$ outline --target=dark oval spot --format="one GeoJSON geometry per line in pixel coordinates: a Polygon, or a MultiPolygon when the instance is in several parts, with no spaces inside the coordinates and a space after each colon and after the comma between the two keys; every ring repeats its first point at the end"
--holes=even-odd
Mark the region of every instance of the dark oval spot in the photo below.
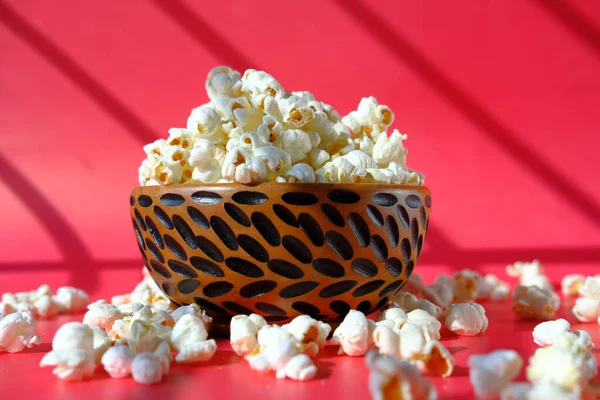
{"type": "Polygon", "coordinates": [[[316,246],[324,246],[324,236],[323,232],[320,227],[319,223],[310,215],[306,213],[301,213],[298,218],[298,220],[302,229],[311,242],[316,246]]]}
{"type": "Polygon", "coordinates": [[[407,211],[402,205],[398,205],[397,208],[397,214],[403,227],[406,229],[409,229],[409,216],[407,211]]]}
{"type": "Polygon", "coordinates": [[[203,236],[197,236],[197,240],[198,246],[205,254],[213,260],[217,262],[222,262],[224,259],[223,255],[220,249],[210,240],[203,236]]]}
{"type": "Polygon", "coordinates": [[[314,259],[313,268],[318,272],[326,276],[334,278],[339,278],[345,276],[345,271],[343,267],[338,263],[330,259],[324,258],[314,259]]]}
{"type": "Polygon", "coordinates": [[[215,315],[212,322],[216,324],[226,325],[229,326],[231,322],[232,316],[230,315],[215,315]]]}
{"type": "Polygon", "coordinates": [[[212,216],[210,220],[210,224],[217,235],[221,240],[225,246],[231,250],[238,250],[238,243],[235,235],[232,230],[229,226],[224,220],[217,216],[212,216]]]}
{"type": "Polygon", "coordinates": [[[384,207],[390,207],[396,204],[397,202],[397,198],[393,194],[387,193],[377,193],[372,196],[372,198],[373,202],[378,205],[384,207]]]}
{"type": "Polygon", "coordinates": [[[243,191],[232,194],[232,200],[239,204],[250,205],[257,205],[262,204],[268,201],[268,196],[260,192],[252,191],[243,191]]]}
{"type": "Polygon", "coordinates": [[[235,205],[231,203],[225,203],[224,208],[230,217],[243,226],[250,227],[251,223],[249,218],[240,208],[235,205]]]}
{"type": "Polygon", "coordinates": [[[353,280],[347,280],[345,281],[337,282],[328,286],[324,288],[320,291],[319,296],[323,298],[328,298],[336,296],[346,292],[350,290],[357,285],[357,281],[353,280]]]}
{"type": "Polygon", "coordinates": [[[255,306],[258,310],[268,314],[279,316],[285,316],[286,314],[285,310],[282,309],[274,305],[266,303],[260,302],[256,302],[255,306]]]}
{"type": "Polygon", "coordinates": [[[163,195],[160,198],[161,203],[167,206],[178,206],[184,203],[185,202],[185,198],[180,195],[172,193],[167,193],[163,195]]]}
{"type": "Polygon", "coordinates": [[[384,239],[378,235],[372,235],[370,243],[371,248],[375,255],[378,260],[382,262],[386,260],[388,256],[388,251],[387,246],[384,239]]]}
{"type": "Polygon", "coordinates": [[[191,219],[202,228],[207,229],[209,229],[210,225],[208,220],[202,212],[195,208],[188,205],[187,210],[188,214],[191,219]]]}
{"type": "Polygon", "coordinates": [[[172,230],[174,227],[172,222],[170,218],[166,212],[159,207],[158,206],[154,206],[154,212],[156,216],[156,217],[167,229],[172,230]]]}
{"type": "Polygon", "coordinates": [[[386,296],[394,291],[399,288],[399,286],[404,282],[401,278],[401,280],[396,281],[389,285],[384,288],[379,294],[380,297],[386,296]]]}
{"type": "Polygon", "coordinates": [[[282,243],[285,249],[293,256],[299,261],[303,263],[308,263],[312,262],[313,257],[310,251],[307,246],[298,239],[289,235],[283,237],[282,243]]]}
{"type": "Polygon", "coordinates": [[[211,205],[219,203],[223,198],[218,194],[213,192],[203,191],[199,191],[192,194],[191,198],[194,202],[205,205],[211,205]]]}
{"type": "Polygon", "coordinates": [[[332,205],[327,203],[322,203],[321,210],[328,220],[338,227],[344,227],[345,223],[344,219],[340,212],[332,205]]]}
{"type": "MultiPolygon", "coordinates": [[[[142,257],[143,257],[145,263],[146,262],[148,261],[148,258],[145,253],[143,248],[138,243],[138,248],[142,257]]],[[[145,245],[144,243],[144,247],[145,249],[145,245]]]]}
{"type": "Polygon", "coordinates": [[[196,238],[192,230],[182,217],[178,215],[173,215],[173,221],[174,225],[177,231],[181,237],[190,248],[194,249],[198,248],[196,238]]]}
{"type": "Polygon", "coordinates": [[[136,222],[132,219],[132,224],[136,234],[139,245],[144,249],[146,249],[146,246],[144,242],[142,234],[136,222]]]}
{"type": "Polygon", "coordinates": [[[372,221],[377,225],[381,227],[384,223],[383,217],[381,213],[375,206],[371,205],[367,205],[366,208],[367,213],[372,221]]]}
{"type": "Polygon", "coordinates": [[[404,261],[407,262],[410,260],[411,256],[411,247],[410,243],[408,239],[404,238],[401,242],[401,251],[404,261]]]}
{"type": "Polygon", "coordinates": [[[282,289],[279,294],[281,298],[291,298],[300,296],[305,294],[311,291],[316,288],[319,284],[318,282],[310,281],[305,281],[303,282],[296,283],[282,289]]]}
{"type": "Polygon", "coordinates": [[[315,306],[311,304],[305,302],[299,301],[292,303],[292,308],[297,311],[303,314],[305,314],[311,316],[315,316],[320,314],[320,310],[315,306]]]}
{"type": "Polygon", "coordinates": [[[264,319],[268,322],[279,322],[284,321],[289,319],[289,317],[285,316],[276,316],[270,315],[272,316],[265,316],[264,319]]]}
{"type": "Polygon", "coordinates": [[[417,249],[417,260],[420,256],[423,244],[423,234],[419,235],[417,249]]]}
{"type": "Polygon", "coordinates": [[[171,278],[172,275],[166,267],[160,263],[159,263],[154,260],[150,260],[150,263],[152,267],[152,269],[161,275],[166,278],[171,278]]]}
{"type": "Polygon", "coordinates": [[[233,271],[245,276],[253,278],[259,278],[264,276],[264,272],[258,267],[254,264],[246,260],[236,257],[226,258],[226,263],[227,267],[233,271]]]}
{"type": "Polygon", "coordinates": [[[295,227],[299,227],[299,223],[294,214],[288,209],[285,206],[277,204],[273,204],[273,210],[278,217],[284,222],[289,225],[295,227]]]}
{"type": "Polygon", "coordinates": [[[274,225],[267,216],[260,212],[253,212],[251,216],[251,220],[255,227],[267,242],[268,243],[273,246],[279,246],[281,243],[281,238],[279,233],[274,225]]]}
{"type": "Polygon", "coordinates": [[[164,241],[166,245],[173,254],[180,259],[184,261],[188,260],[187,259],[187,255],[185,251],[178,241],[173,238],[169,235],[166,234],[164,237],[164,241]]]}
{"type": "Polygon", "coordinates": [[[318,198],[314,194],[305,192],[289,192],[282,195],[281,198],[285,203],[293,205],[305,206],[314,204],[318,202],[318,198]]]}
{"type": "Polygon", "coordinates": [[[329,192],[327,196],[330,200],[337,203],[348,204],[352,204],[360,201],[360,196],[356,193],[352,191],[343,189],[336,189],[329,192]]]}
{"type": "Polygon", "coordinates": [[[411,261],[410,261],[406,263],[406,267],[405,274],[406,278],[408,279],[412,273],[414,267],[414,263],[411,261]]]}
{"type": "Polygon", "coordinates": [[[329,308],[334,312],[339,315],[343,315],[347,314],[350,310],[351,308],[349,304],[343,301],[339,300],[334,300],[329,304],[329,308]]]}
{"type": "Polygon", "coordinates": [[[135,198],[132,196],[130,196],[130,206],[133,206],[135,203],[135,198]]]}
{"type": "Polygon", "coordinates": [[[343,235],[338,232],[334,231],[329,231],[325,234],[327,243],[342,259],[347,260],[352,259],[353,255],[353,251],[352,247],[348,241],[343,235]]]}
{"type": "Polygon", "coordinates": [[[149,231],[155,243],[162,249],[164,249],[164,243],[162,238],[158,229],[152,220],[147,216],[146,215],[145,221],[149,231]]]}
{"type": "Polygon", "coordinates": [[[403,266],[401,261],[397,258],[395,257],[390,257],[386,262],[385,267],[388,272],[393,276],[396,277],[402,273],[403,266]]]}
{"type": "Polygon", "coordinates": [[[164,257],[160,251],[153,242],[146,238],[145,242],[148,248],[148,249],[155,258],[162,263],[166,262],[165,261],[164,257]]]}
{"type": "Polygon", "coordinates": [[[430,195],[427,195],[425,198],[425,203],[428,208],[430,208],[432,203],[432,200],[430,195]]]}
{"type": "Polygon", "coordinates": [[[203,290],[203,294],[208,297],[213,298],[221,296],[226,294],[232,290],[233,285],[226,281],[217,281],[219,282],[214,282],[204,286],[203,290]]]}
{"type": "Polygon", "coordinates": [[[251,283],[241,288],[239,292],[242,297],[246,298],[250,298],[257,297],[270,292],[277,287],[277,283],[273,281],[269,280],[262,280],[264,281],[259,281],[251,283]]]}
{"type": "Polygon", "coordinates": [[[140,195],[138,198],[138,204],[143,207],[148,207],[153,204],[153,202],[151,198],[147,195],[140,195]]]}
{"type": "Polygon", "coordinates": [[[225,301],[222,303],[224,307],[238,314],[243,314],[248,315],[253,313],[253,311],[239,304],[233,302],[225,301]]]}
{"type": "Polygon", "coordinates": [[[352,269],[357,273],[368,278],[375,277],[373,276],[377,275],[378,270],[377,266],[371,261],[365,258],[357,258],[352,261],[352,269]]]}
{"type": "Polygon", "coordinates": [[[206,310],[211,311],[214,313],[227,314],[227,311],[220,307],[210,302],[209,301],[199,297],[194,297],[193,300],[202,308],[206,310]]]}
{"type": "Polygon", "coordinates": [[[388,239],[392,248],[396,248],[398,244],[399,240],[399,231],[398,226],[393,216],[389,215],[388,215],[385,220],[386,229],[388,237],[388,239]]]}
{"type": "Polygon", "coordinates": [[[361,312],[365,314],[368,314],[370,310],[371,306],[370,302],[368,301],[364,301],[360,303],[359,303],[356,309],[361,312]]]}
{"type": "Polygon", "coordinates": [[[414,194],[410,194],[412,195],[408,195],[405,199],[405,204],[409,207],[415,209],[420,207],[421,205],[421,200],[419,196],[414,194]]]}
{"type": "Polygon", "coordinates": [[[267,262],[269,259],[269,255],[266,249],[257,241],[250,236],[244,234],[240,234],[237,239],[239,244],[241,248],[258,261],[263,262],[267,262]]]}
{"type": "Polygon", "coordinates": [[[196,280],[192,279],[187,279],[180,281],[177,285],[177,287],[180,293],[185,294],[189,294],[193,292],[198,288],[200,284],[201,283],[196,280]]]}
{"type": "Polygon", "coordinates": [[[387,304],[388,300],[388,298],[387,297],[383,297],[378,303],[375,308],[377,310],[382,308],[387,304]]]}
{"type": "Polygon", "coordinates": [[[386,281],[380,280],[375,280],[366,283],[362,285],[353,291],[352,296],[355,297],[360,297],[368,294],[380,288],[385,282],[386,281]]]}
{"type": "Polygon", "coordinates": [[[411,235],[412,249],[415,249],[417,245],[419,232],[418,223],[416,218],[413,218],[411,222],[411,235]]]}
{"type": "Polygon", "coordinates": [[[140,228],[145,231],[147,230],[146,224],[145,223],[141,215],[137,209],[134,210],[135,217],[138,223],[140,228]]]}
{"type": "Polygon", "coordinates": [[[173,284],[167,281],[164,281],[161,285],[163,290],[167,296],[172,297],[174,294],[174,288],[173,284]]]}
{"type": "Polygon", "coordinates": [[[188,265],[176,260],[170,260],[169,259],[168,264],[171,270],[181,276],[188,278],[195,278],[197,277],[197,273],[190,267],[188,265]]]}
{"type": "Polygon", "coordinates": [[[217,265],[211,261],[201,257],[197,257],[195,256],[190,258],[190,262],[194,268],[203,273],[210,276],[217,277],[224,277],[225,275],[223,270],[217,265]]]}
{"type": "Polygon", "coordinates": [[[296,279],[303,278],[304,274],[303,270],[294,264],[284,260],[277,259],[273,259],[268,262],[268,268],[274,273],[290,279],[296,279]]]}
{"type": "Polygon", "coordinates": [[[424,207],[422,207],[421,206],[420,211],[421,224],[423,228],[426,228],[427,224],[427,217],[426,212],[424,207]]]}
{"type": "Polygon", "coordinates": [[[368,225],[365,221],[359,214],[353,212],[348,215],[348,222],[351,228],[358,240],[361,247],[365,247],[369,245],[370,239],[370,233],[368,225]]]}

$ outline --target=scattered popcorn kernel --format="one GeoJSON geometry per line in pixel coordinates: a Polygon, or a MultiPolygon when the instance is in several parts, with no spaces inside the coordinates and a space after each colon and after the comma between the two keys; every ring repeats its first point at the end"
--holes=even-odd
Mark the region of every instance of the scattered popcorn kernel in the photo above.
{"type": "Polygon", "coordinates": [[[302,346],[305,353],[312,357],[325,347],[326,340],[331,330],[330,325],[317,320],[307,315],[301,315],[296,317],[288,324],[282,326],[282,328],[292,335],[300,344],[302,346]]]}
{"type": "Polygon", "coordinates": [[[412,311],[407,314],[408,321],[418,326],[423,332],[427,340],[439,340],[441,336],[440,335],[441,323],[434,317],[425,311],[418,309],[412,311]]]}
{"type": "Polygon", "coordinates": [[[537,260],[530,262],[517,262],[511,265],[508,265],[506,270],[508,275],[512,277],[519,278],[521,286],[535,286],[541,289],[546,289],[552,291],[553,287],[549,279],[545,276],[542,264],[537,260]]]}
{"type": "Polygon", "coordinates": [[[598,300],[600,301],[600,279],[593,277],[587,277],[582,285],[579,289],[579,294],[586,298],[598,300]]]}
{"type": "Polygon", "coordinates": [[[476,303],[461,303],[451,305],[446,313],[445,322],[445,326],[451,331],[459,335],[468,336],[474,336],[485,331],[488,326],[488,320],[485,314],[485,309],[480,305],[476,303]]]}
{"type": "Polygon", "coordinates": [[[206,314],[206,312],[200,308],[196,303],[188,305],[179,307],[175,310],[171,312],[171,315],[176,324],[182,316],[188,314],[193,314],[200,318],[204,322],[205,327],[212,322],[212,318],[206,314]]]}
{"type": "Polygon", "coordinates": [[[367,352],[369,345],[369,325],[366,317],[362,312],[351,309],[342,322],[334,332],[331,342],[336,345],[341,345],[338,354],[344,354],[352,356],[362,356],[367,352]]]}
{"type": "Polygon", "coordinates": [[[571,274],[565,276],[561,281],[561,290],[564,296],[576,296],[579,294],[579,290],[583,284],[586,278],[584,275],[578,274],[571,274]]]}
{"type": "Polygon", "coordinates": [[[140,304],[138,303],[131,303],[131,298],[130,294],[122,294],[124,295],[120,295],[112,296],[111,299],[110,303],[120,308],[122,306],[126,306],[130,304],[140,304]]]}
{"type": "Polygon", "coordinates": [[[556,320],[543,322],[537,325],[534,329],[532,333],[533,337],[535,343],[542,347],[546,347],[552,345],[553,342],[560,337],[566,332],[570,332],[570,323],[564,319],[558,319],[556,320]]]}
{"type": "Polygon", "coordinates": [[[439,307],[428,300],[424,299],[419,299],[414,295],[410,293],[406,292],[401,292],[393,297],[390,301],[391,304],[402,309],[407,312],[413,311],[417,309],[423,310],[437,319],[442,316],[442,311],[439,307]]]}
{"type": "Polygon", "coordinates": [[[141,319],[136,319],[131,321],[129,328],[129,333],[126,337],[129,347],[137,353],[148,352],[154,351],[163,338],[159,336],[159,331],[156,329],[162,325],[150,323],[141,319]]]}
{"type": "Polygon", "coordinates": [[[93,374],[95,366],[93,355],[82,349],[78,348],[65,348],[58,350],[53,350],[45,355],[40,362],[40,367],[55,366],[53,372],[58,378],[69,381],[78,381],[90,378],[93,374]]]}
{"type": "Polygon", "coordinates": [[[390,356],[395,357],[400,357],[400,336],[394,332],[392,328],[384,325],[378,325],[375,329],[373,333],[373,338],[374,344],[378,349],[381,354],[390,356]]]}
{"type": "MultiPolygon", "coordinates": [[[[391,307],[386,309],[382,309],[378,314],[377,321],[390,320],[407,320],[407,316],[406,311],[399,307],[391,307]]],[[[394,299],[393,297],[392,303],[394,299]]]]}
{"type": "Polygon", "coordinates": [[[35,334],[36,326],[34,318],[29,314],[25,312],[15,312],[0,319],[0,353],[5,352],[13,353],[23,351],[26,347],[30,348],[41,343],[41,338],[35,334]]]}
{"type": "Polygon", "coordinates": [[[436,340],[431,340],[426,343],[422,352],[413,361],[416,365],[418,369],[424,372],[431,373],[444,377],[448,377],[452,374],[454,367],[454,359],[453,357],[446,347],[436,340]]]}
{"type": "Polygon", "coordinates": [[[276,372],[276,376],[278,379],[282,379],[286,377],[293,380],[303,381],[313,379],[317,373],[317,369],[310,357],[305,354],[296,354],[287,363],[284,368],[276,372]]]}
{"type": "Polygon", "coordinates": [[[207,340],[208,334],[202,320],[194,314],[187,314],[180,317],[172,331],[171,342],[173,346],[179,352],[175,359],[179,363],[186,363],[209,360],[216,353],[216,343],[213,339],[207,340]]]}
{"type": "MultiPolygon", "coordinates": [[[[118,305],[117,307],[123,316],[124,317],[131,316],[139,311],[146,306],[140,303],[124,303],[126,304],[118,305]]],[[[113,301],[112,304],[116,304],[113,301]]]]}
{"type": "Polygon", "coordinates": [[[86,307],[89,302],[89,295],[83,290],[72,287],[59,287],[55,296],[55,300],[60,304],[65,312],[73,313],[85,311],[86,307]]]}
{"type": "Polygon", "coordinates": [[[160,360],[163,367],[163,373],[166,374],[169,372],[171,363],[173,361],[173,357],[171,353],[171,347],[165,340],[159,343],[154,353],[160,360]]]}
{"type": "Polygon", "coordinates": [[[277,371],[282,370],[294,356],[300,353],[301,347],[296,339],[282,328],[276,325],[272,326],[266,325],[258,331],[258,347],[250,354],[245,357],[251,368],[260,371],[272,370],[277,371]]]}
{"type": "Polygon", "coordinates": [[[483,286],[482,284],[483,292],[479,292],[478,298],[488,298],[493,301],[499,301],[504,300],[509,297],[510,291],[510,287],[507,283],[500,280],[495,275],[491,274],[486,274],[483,279],[483,286]]]}
{"type": "Polygon", "coordinates": [[[244,315],[236,315],[231,319],[230,328],[230,343],[235,353],[240,356],[244,356],[250,354],[258,345],[257,335],[259,330],[255,323],[250,320],[248,316],[244,315]]]}
{"type": "Polygon", "coordinates": [[[135,352],[127,346],[120,345],[116,345],[110,348],[102,355],[101,362],[106,372],[113,378],[123,378],[129,376],[131,373],[132,363],[135,357],[135,352]]]}
{"type": "Polygon", "coordinates": [[[513,302],[512,309],[519,315],[524,318],[529,319],[547,320],[555,318],[555,313],[560,304],[560,298],[553,292],[546,289],[541,289],[535,286],[527,286],[517,285],[514,290],[512,298],[513,302]]]}
{"type": "Polygon", "coordinates": [[[577,336],[580,345],[581,345],[591,350],[595,348],[595,345],[590,336],[589,333],[584,330],[577,330],[573,332],[571,332],[577,336]]]}
{"type": "Polygon", "coordinates": [[[432,284],[434,285],[425,286],[423,289],[423,297],[428,300],[442,309],[446,309],[454,300],[454,293],[453,289],[449,286],[441,284],[432,284]]]}
{"type": "Polygon", "coordinates": [[[89,305],[88,310],[84,316],[83,323],[98,326],[108,332],[111,328],[114,321],[123,318],[123,316],[117,307],[111,304],[102,304],[97,302],[89,305]]]}
{"type": "Polygon", "coordinates": [[[454,280],[454,301],[459,303],[473,301],[477,296],[478,292],[483,284],[483,277],[477,272],[467,269],[461,271],[455,272],[453,276],[454,280]]]}
{"type": "Polygon", "coordinates": [[[249,320],[253,322],[256,326],[258,330],[263,329],[261,328],[267,325],[267,324],[266,320],[261,316],[253,313],[248,316],[249,320]]]}
{"type": "Polygon", "coordinates": [[[575,304],[572,310],[573,314],[579,321],[584,322],[592,322],[598,320],[600,317],[600,301],[592,298],[581,297],[576,299],[575,304]]]}
{"type": "Polygon", "coordinates": [[[523,361],[519,355],[513,350],[497,350],[488,354],[478,355],[471,355],[468,361],[470,381],[474,388],[475,394],[478,399],[496,399],[499,395],[500,391],[508,385],[514,378],[518,376],[523,366],[523,361]]]}
{"type": "Polygon", "coordinates": [[[103,354],[108,350],[112,343],[106,332],[102,329],[96,326],[91,326],[93,333],[93,354],[94,360],[96,364],[100,364],[103,354]]]}
{"type": "Polygon", "coordinates": [[[152,353],[140,353],[135,356],[131,364],[131,375],[136,382],[143,384],[152,384],[160,382],[163,378],[163,366],[158,356],[152,353]]]}
{"type": "Polygon", "coordinates": [[[400,343],[400,348],[401,358],[408,360],[414,359],[423,353],[428,340],[420,327],[411,322],[407,322],[399,329],[400,343]]]}
{"type": "Polygon", "coordinates": [[[70,322],[61,326],[56,332],[52,342],[52,346],[53,350],[74,349],[80,349],[91,355],[94,353],[94,330],[89,325],[78,322],[70,322]]]}

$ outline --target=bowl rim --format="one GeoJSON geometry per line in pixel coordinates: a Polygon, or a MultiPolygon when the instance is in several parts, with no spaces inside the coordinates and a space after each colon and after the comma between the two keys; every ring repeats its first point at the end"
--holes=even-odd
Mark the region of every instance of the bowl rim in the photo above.
{"type": "Polygon", "coordinates": [[[422,191],[431,192],[430,188],[424,185],[410,185],[406,184],[400,185],[396,184],[374,183],[340,183],[318,182],[311,183],[309,182],[287,182],[265,181],[267,182],[253,183],[246,184],[237,182],[219,183],[204,183],[164,185],[159,185],[137,186],[132,189],[135,190],[139,189],[146,190],[165,190],[170,187],[174,190],[192,188],[196,187],[201,188],[219,188],[242,187],[249,187],[247,188],[270,186],[280,186],[289,188],[299,186],[305,186],[317,187],[321,189],[328,190],[331,188],[367,188],[376,190],[383,189],[422,191]]]}

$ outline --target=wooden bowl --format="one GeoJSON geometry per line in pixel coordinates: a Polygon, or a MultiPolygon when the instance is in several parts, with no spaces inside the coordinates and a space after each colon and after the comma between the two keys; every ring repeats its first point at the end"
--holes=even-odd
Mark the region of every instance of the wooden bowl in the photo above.
{"type": "Polygon", "coordinates": [[[351,308],[370,313],[382,307],[406,283],[420,255],[427,230],[431,206],[430,191],[424,187],[370,184],[317,184],[269,182],[257,185],[222,184],[158,186],[139,187],[133,190],[130,200],[132,222],[144,263],[159,286],[172,301],[179,305],[197,303],[214,318],[215,323],[226,325],[233,315],[256,313],[273,323],[285,323],[301,313],[332,323],[339,322],[351,308]]]}

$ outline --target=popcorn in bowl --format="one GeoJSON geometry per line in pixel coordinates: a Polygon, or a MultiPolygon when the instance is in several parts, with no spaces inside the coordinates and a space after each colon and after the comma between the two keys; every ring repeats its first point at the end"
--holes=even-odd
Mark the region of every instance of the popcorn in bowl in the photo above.
{"type": "Polygon", "coordinates": [[[396,130],[387,132],[394,119],[394,113],[386,106],[381,104],[372,96],[361,100],[357,109],[342,117],[329,105],[319,101],[309,92],[285,92],[281,84],[266,72],[250,69],[242,74],[228,67],[219,66],[209,72],[205,86],[210,102],[192,109],[185,128],[170,128],[168,137],[143,146],[146,157],[139,169],[139,181],[141,186],[238,182],[248,184],[268,181],[287,182],[374,183],[422,185],[424,179],[421,173],[408,169],[406,165],[407,151],[402,142],[408,138],[396,130]]]}

